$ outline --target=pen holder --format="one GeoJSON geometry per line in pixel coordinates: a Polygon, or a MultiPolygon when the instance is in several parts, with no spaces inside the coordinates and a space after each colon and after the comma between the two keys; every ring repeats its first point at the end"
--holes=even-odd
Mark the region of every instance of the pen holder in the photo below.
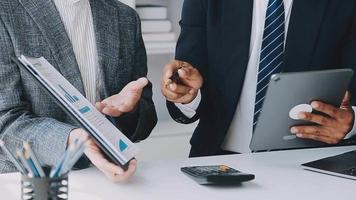
{"type": "MultiPolygon", "coordinates": [[[[22,175],[21,184],[21,196],[22,200],[68,200],[68,173],[60,177],[49,178],[49,173],[46,173],[47,177],[29,177],[25,175],[22,175]]],[[[44,168],[45,172],[49,172],[49,167],[48,169],[44,168]]]]}

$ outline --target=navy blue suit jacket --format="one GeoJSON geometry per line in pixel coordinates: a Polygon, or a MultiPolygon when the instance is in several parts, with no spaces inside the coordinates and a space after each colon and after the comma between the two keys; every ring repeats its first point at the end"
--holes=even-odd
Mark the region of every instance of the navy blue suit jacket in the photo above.
{"type": "MultiPolygon", "coordinates": [[[[199,156],[216,155],[224,139],[233,118],[239,100],[249,58],[250,39],[252,22],[253,0],[185,0],[182,13],[182,18],[180,23],[181,31],[176,50],[176,59],[188,62],[200,70],[204,78],[204,84],[201,90],[202,94],[202,101],[195,116],[191,119],[187,118],[173,103],[167,102],[168,110],[175,121],[185,124],[200,120],[191,140],[192,149],[190,156],[199,156]]],[[[335,69],[336,68],[356,68],[356,2],[352,0],[294,0],[286,43],[283,72],[335,69]]],[[[356,89],[354,80],[350,87],[351,92],[356,89]]]]}

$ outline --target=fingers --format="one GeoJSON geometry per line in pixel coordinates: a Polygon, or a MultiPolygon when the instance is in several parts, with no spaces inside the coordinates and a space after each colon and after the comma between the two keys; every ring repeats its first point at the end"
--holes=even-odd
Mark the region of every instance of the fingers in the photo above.
{"type": "Polygon", "coordinates": [[[164,67],[163,73],[162,77],[165,81],[166,83],[171,76],[172,78],[173,73],[180,68],[181,68],[181,63],[182,62],[176,60],[172,61],[164,67]]]}
{"type": "Polygon", "coordinates": [[[120,93],[109,97],[105,99],[101,102],[96,103],[96,109],[103,113],[110,116],[117,117],[123,114],[124,113],[130,112],[134,109],[141,98],[142,90],[143,92],[144,87],[146,87],[149,82],[147,78],[143,77],[131,82],[124,87],[120,92],[120,93]]]}
{"type": "Polygon", "coordinates": [[[122,115],[123,112],[119,109],[121,108],[117,108],[112,106],[106,106],[101,112],[106,115],[111,116],[118,116],[122,115]]]}
{"type": "Polygon", "coordinates": [[[149,82],[147,78],[143,77],[141,78],[140,78],[135,81],[133,81],[126,85],[124,89],[122,91],[128,90],[128,92],[137,93],[137,92],[141,92],[144,88],[145,87],[146,87],[149,82]]]}
{"type": "Polygon", "coordinates": [[[171,83],[168,87],[168,89],[172,92],[179,94],[185,95],[186,94],[192,94],[194,93],[194,89],[191,88],[183,85],[179,85],[175,83],[171,83]]]}
{"type": "Polygon", "coordinates": [[[189,79],[191,74],[191,68],[180,68],[179,70],[178,68],[178,73],[180,78],[185,79],[189,79]]]}
{"type": "Polygon", "coordinates": [[[121,182],[126,181],[131,177],[133,176],[136,170],[137,166],[137,162],[136,160],[132,160],[129,165],[128,169],[126,171],[122,170],[122,173],[118,174],[113,173],[109,171],[107,171],[103,172],[109,180],[113,181],[114,182],[121,182]]]}
{"type": "Polygon", "coordinates": [[[134,86],[135,89],[137,90],[141,90],[145,87],[146,87],[149,82],[147,78],[143,77],[141,78],[140,78],[137,80],[133,82],[134,86]]]}
{"type": "Polygon", "coordinates": [[[135,160],[131,161],[130,163],[127,171],[125,171],[120,167],[112,163],[106,159],[100,150],[95,143],[91,141],[87,143],[87,147],[85,151],[85,153],[91,162],[101,171],[106,175],[106,177],[115,182],[122,181],[124,181],[128,179],[135,173],[136,169],[137,161],[135,160]]]}
{"type": "Polygon", "coordinates": [[[184,94],[180,94],[176,93],[165,87],[161,87],[161,91],[164,96],[165,96],[167,100],[174,102],[176,102],[174,101],[182,97],[183,95],[184,97],[184,94]]]}
{"type": "Polygon", "coordinates": [[[101,112],[102,112],[102,111],[106,106],[107,105],[101,102],[96,102],[95,106],[98,111],[101,112]]]}
{"type": "Polygon", "coordinates": [[[319,101],[315,101],[311,103],[311,105],[313,109],[326,114],[333,118],[337,118],[339,114],[339,108],[336,107],[319,101]]]}
{"type": "Polygon", "coordinates": [[[332,137],[333,135],[326,129],[322,127],[318,126],[296,126],[298,127],[293,127],[291,128],[291,132],[297,136],[298,138],[309,139],[318,141],[323,142],[329,144],[336,144],[341,140],[336,137],[332,137]]]}
{"type": "Polygon", "coordinates": [[[332,127],[336,123],[334,119],[330,118],[324,116],[311,113],[301,112],[298,116],[299,119],[308,121],[316,123],[320,125],[322,125],[328,127],[332,127]]]}
{"type": "MultiPolygon", "coordinates": [[[[161,91],[168,101],[176,103],[182,103],[186,104],[192,102],[197,95],[198,91],[193,90],[195,89],[188,88],[190,89],[184,88],[178,88],[180,89],[175,88],[175,86],[171,89],[169,89],[173,86],[168,86],[170,87],[161,87],[161,91]],[[176,90],[179,90],[177,93],[176,90]],[[178,92],[182,92],[183,93],[178,93],[178,92]],[[188,93],[186,93],[187,92],[188,90],[188,93]],[[175,91],[172,91],[173,90],[175,91]],[[185,94],[184,93],[185,91],[185,94]]],[[[175,84],[176,86],[180,86],[176,84],[175,84]]],[[[183,85],[182,87],[184,87],[183,85]]]]}
{"type": "Polygon", "coordinates": [[[75,129],[71,131],[69,136],[68,139],[67,144],[69,145],[75,141],[76,140],[84,141],[88,141],[89,140],[89,136],[87,132],[83,129],[75,129]]]}
{"type": "Polygon", "coordinates": [[[194,100],[197,94],[203,83],[203,79],[198,70],[193,67],[188,63],[180,61],[175,60],[165,66],[163,73],[161,84],[161,93],[165,96],[167,100],[176,103],[189,103],[194,100]],[[172,80],[172,75],[176,72],[174,71],[178,71],[179,82],[172,80]]]}

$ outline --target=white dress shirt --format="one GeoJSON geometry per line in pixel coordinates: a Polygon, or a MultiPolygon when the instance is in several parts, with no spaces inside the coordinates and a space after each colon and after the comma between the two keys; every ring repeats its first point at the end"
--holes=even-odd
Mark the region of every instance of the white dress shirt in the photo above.
{"type": "MultiPolygon", "coordinates": [[[[253,129],[253,121],[255,101],[257,82],[257,78],[260,54],[262,43],[266,12],[267,10],[268,0],[254,0],[253,13],[251,36],[249,60],[241,95],[233,119],[221,148],[225,150],[242,153],[251,152],[249,145],[252,137],[253,129]]],[[[201,100],[200,91],[198,95],[190,104],[175,104],[186,116],[190,118],[194,116],[201,100]]],[[[285,30],[288,30],[290,16],[292,8],[293,0],[284,0],[285,12],[285,30]]],[[[347,138],[351,137],[356,130],[352,130],[346,137],[347,138]]]]}
{"type": "Polygon", "coordinates": [[[86,97],[93,105],[97,100],[98,95],[96,95],[97,91],[96,87],[98,78],[97,76],[98,64],[98,58],[95,34],[94,30],[93,19],[90,4],[88,0],[53,0],[60,14],[61,18],[73,47],[74,52],[79,68],[83,82],[86,97]]]}

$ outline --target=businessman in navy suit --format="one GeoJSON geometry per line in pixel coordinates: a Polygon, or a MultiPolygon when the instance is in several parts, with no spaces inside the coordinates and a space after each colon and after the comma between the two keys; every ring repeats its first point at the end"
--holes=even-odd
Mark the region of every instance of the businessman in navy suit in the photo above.
{"type": "MultiPolygon", "coordinates": [[[[254,0],[185,0],[180,24],[181,31],[176,50],[175,60],[166,65],[163,74],[161,89],[167,100],[167,106],[172,117],[178,122],[186,124],[200,120],[191,140],[192,149],[189,156],[204,156],[231,153],[241,153],[250,151],[249,147],[254,125],[258,122],[258,118],[266,92],[270,76],[275,73],[331,69],[340,68],[354,68],[356,64],[356,0],[254,0]],[[169,80],[176,69],[182,82],[178,84],[169,80]]],[[[351,86],[339,108],[322,102],[316,101],[311,103],[312,107],[327,115],[320,115],[300,112],[298,118],[316,123],[319,125],[292,127],[290,131],[298,137],[320,141],[330,144],[336,144],[354,136],[354,111],[352,105],[356,102],[350,97],[356,88],[353,80],[351,86]]]]}

